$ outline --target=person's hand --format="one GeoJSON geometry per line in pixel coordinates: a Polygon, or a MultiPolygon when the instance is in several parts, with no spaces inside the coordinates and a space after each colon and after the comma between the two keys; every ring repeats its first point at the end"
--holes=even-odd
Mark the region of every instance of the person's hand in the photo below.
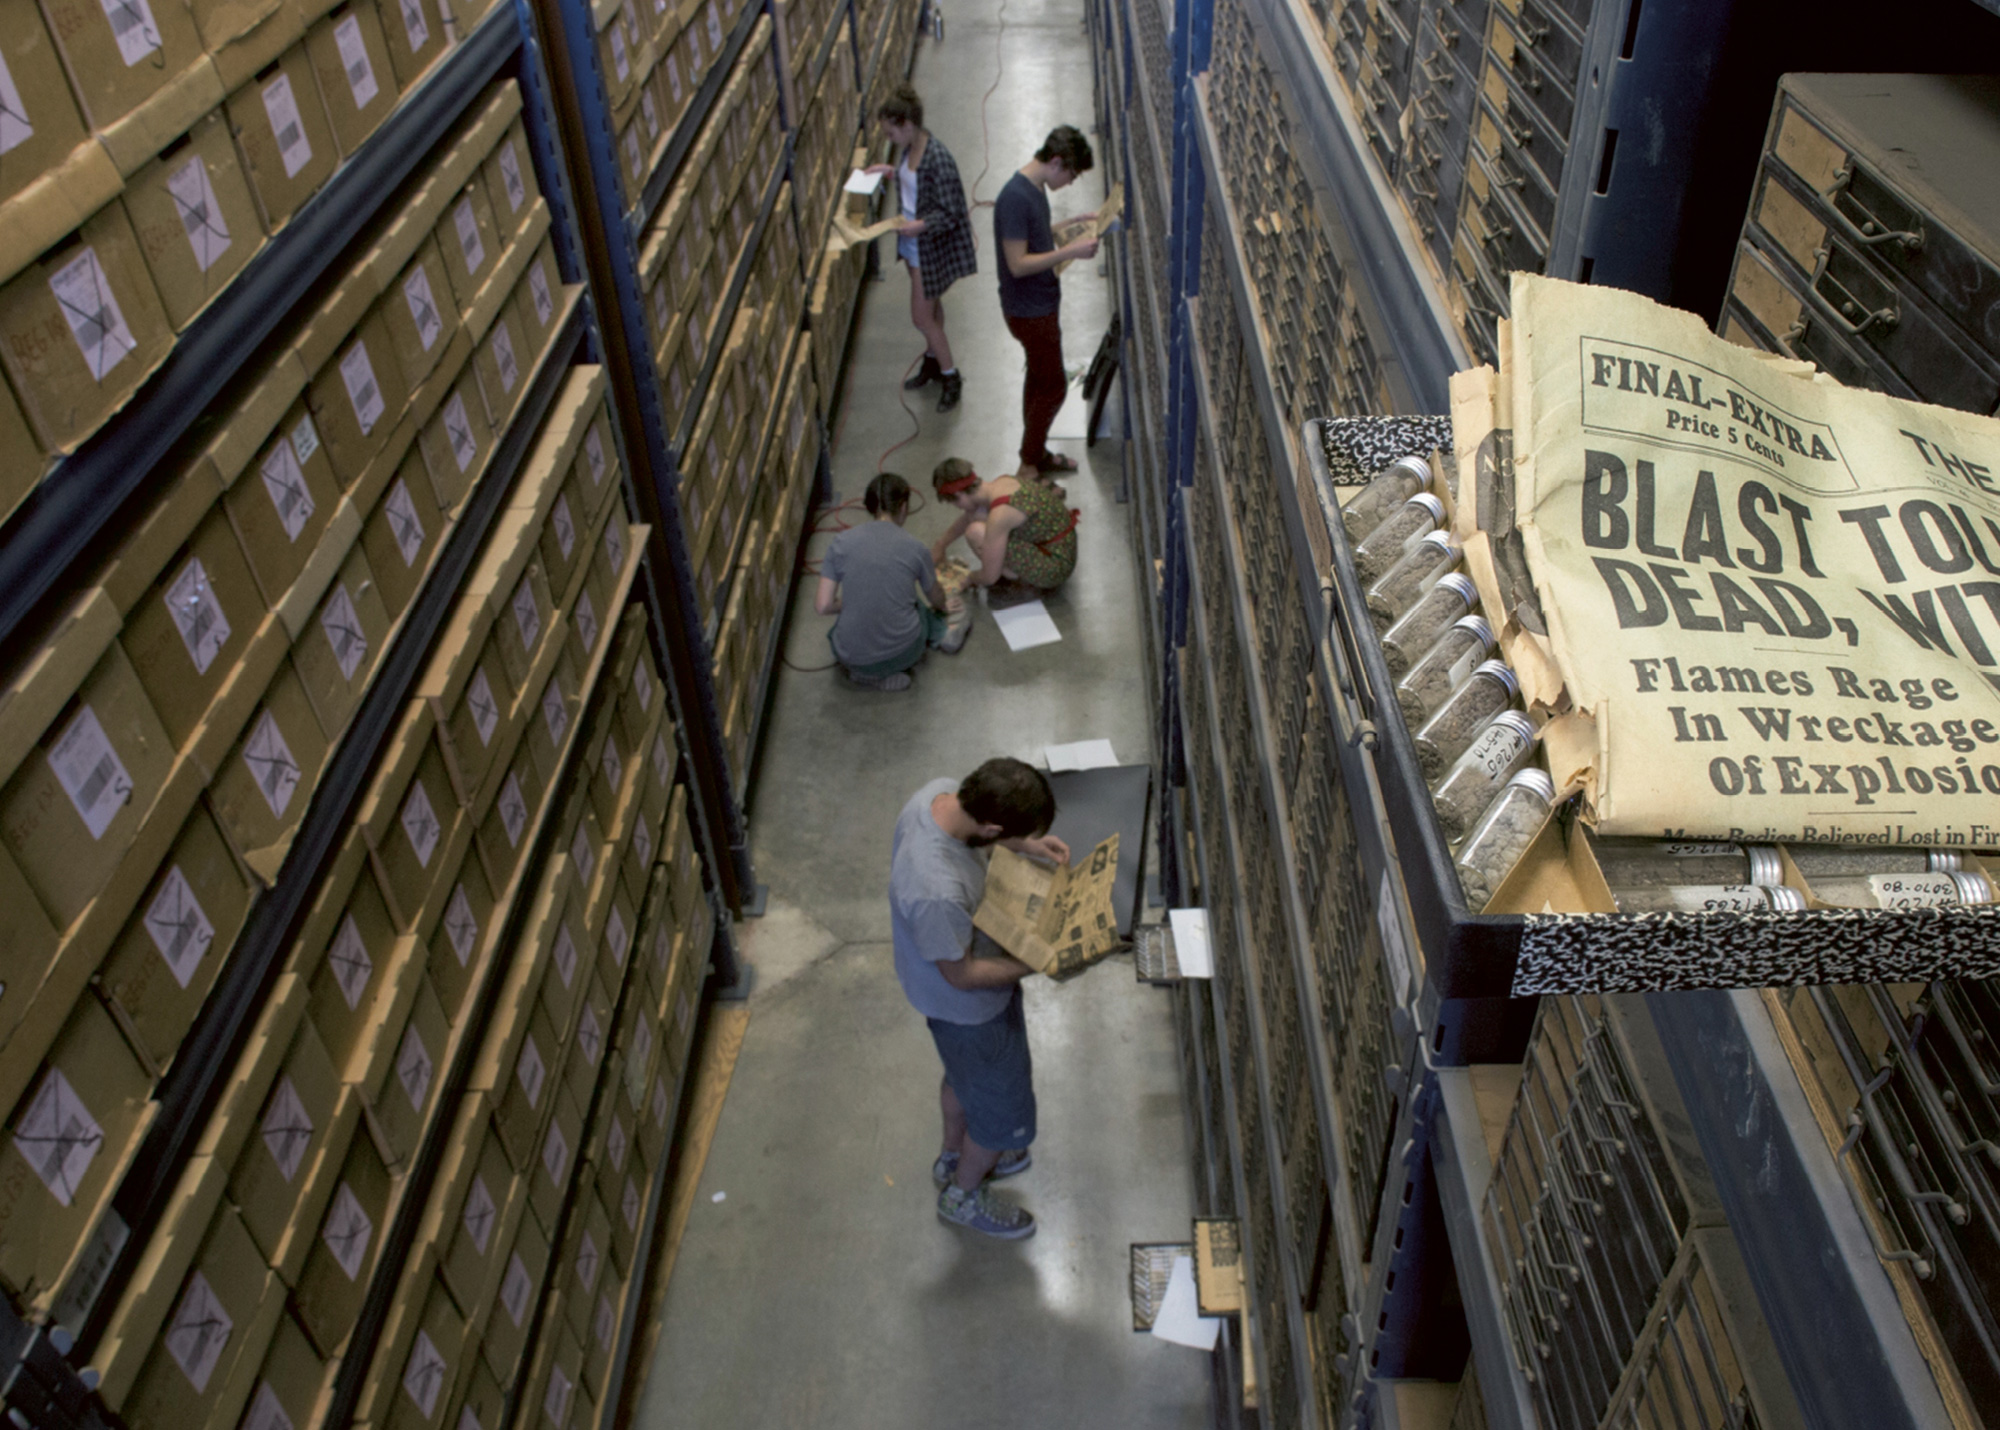
{"type": "Polygon", "coordinates": [[[955,616],[964,612],[964,599],[962,594],[953,594],[947,597],[945,608],[946,614],[955,616]]]}
{"type": "Polygon", "coordinates": [[[1100,242],[1094,238],[1086,238],[1068,246],[1064,251],[1068,258],[1075,260],[1086,260],[1096,257],[1100,242]]]}
{"type": "Polygon", "coordinates": [[[1069,846],[1060,838],[1051,834],[1019,840],[1018,851],[1027,857],[1066,866],[1070,858],[1069,846]]]}
{"type": "Polygon", "coordinates": [[[861,172],[868,175],[881,175],[886,176],[894,173],[894,166],[886,163],[880,163],[864,167],[861,172]]]}
{"type": "Polygon", "coordinates": [[[927,227],[926,221],[919,219],[907,218],[899,221],[899,233],[906,235],[917,235],[926,231],[927,227]]]}

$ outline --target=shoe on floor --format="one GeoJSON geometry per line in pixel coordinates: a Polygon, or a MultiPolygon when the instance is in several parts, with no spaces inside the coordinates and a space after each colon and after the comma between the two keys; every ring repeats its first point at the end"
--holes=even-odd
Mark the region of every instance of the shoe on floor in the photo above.
{"type": "Polygon", "coordinates": [[[1041,460],[1035,464],[1040,474],[1046,477],[1053,473],[1069,473],[1078,471],[1078,464],[1074,459],[1064,454],[1052,452],[1045,452],[1041,460]]]}
{"type": "Polygon", "coordinates": [[[914,391],[921,389],[942,375],[942,370],[935,357],[927,352],[917,372],[904,380],[902,385],[905,390],[914,391]]]}
{"type": "Polygon", "coordinates": [[[936,410],[941,413],[950,412],[958,406],[962,395],[963,379],[961,374],[955,372],[948,374],[940,374],[941,391],[936,410]]]}
{"type": "Polygon", "coordinates": [[[968,1193],[951,1183],[940,1192],[937,1203],[937,1214],[940,1220],[1001,1240],[1019,1240],[1034,1235],[1035,1221],[1030,1213],[983,1185],[978,1190],[968,1193]]]}
{"type": "Polygon", "coordinates": [[[973,623],[968,613],[961,613],[956,620],[948,624],[943,636],[934,647],[942,654],[951,655],[958,653],[963,647],[972,629],[973,623]]]}
{"type": "Polygon", "coordinates": [[[897,692],[909,689],[913,680],[908,672],[896,672],[886,676],[862,676],[848,670],[847,677],[850,682],[861,688],[889,692],[897,692]]]}
{"type": "MultiPolygon", "coordinates": [[[[988,1181],[1003,1179],[1025,1172],[1032,1164],[1031,1150],[1027,1148],[1004,1150],[999,1160],[987,1176],[988,1181]]],[[[932,1171],[934,1185],[941,1190],[952,1182],[959,1164],[959,1153],[941,1152],[934,1161],[932,1171]]]]}

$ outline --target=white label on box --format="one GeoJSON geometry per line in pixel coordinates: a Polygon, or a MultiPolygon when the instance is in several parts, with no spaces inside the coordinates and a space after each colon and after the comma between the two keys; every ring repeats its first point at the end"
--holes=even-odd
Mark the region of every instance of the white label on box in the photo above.
{"type": "Polygon", "coordinates": [[[281,438],[273,446],[259,469],[263,484],[288,539],[295,542],[317,509],[303,474],[301,464],[291,441],[281,438]]]}
{"type": "Polygon", "coordinates": [[[312,159],[310,141],[306,134],[289,75],[281,73],[262,89],[261,95],[266,114],[280,151],[280,155],[287,178],[295,177],[312,159]]]}
{"type": "Polygon", "coordinates": [[[565,1430],[572,1389],[571,1377],[558,1365],[551,1368],[550,1378],[544,1400],[544,1412],[558,1430],[565,1430]]]}
{"type": "Polygon", "coordinates": [[[204,275],[230,248],[231,236],[215,195],[205,162],[197,155],[168,176],[167,189],[175,204],[197,264],[204,275]]]}
{"type": "Polygon", "coordinates": [[[613,572],[621,571],[625,561],[625,550],[626,534],[623,525],[615,519],[607,524],[604,534],[604,548],[613,572]]]}
{"type": "Polygon", "coordinates": [[[622,968],[629,946],[629,932],[619,910],[614,906],[610,912],[606,928],[606,942],[613,954],[615,963],[622,968]]]}
{"type": "Polygon", "coordinates": [[[314,1135],[315,1127],[289,1075],[281,1078],[273,1093],[260,1129],[260,1134],[276,1166],[288,1184],[295,1179],[314,1135]]]}
{"type": "Polygon", "coordinates": [[[309,415],[303,415],[291,433],[291,441],[297,461],[302,468],[319,449],[321,444],[314,426],[309,415]]]}
{"type": "Polygon", "coordinates": [[[690,1034],[693,1009],[693,1005],[690,995],[685,991],[680,994],[676,1011],[676,1021],[680,1033],[684,1039],[690,1034]]]}
{"type": "Polygon", "coordinates": [[[359,428],[364,436],[368,435],[384,414],[385,404],[364,342],[358,340],[339,361],[339,367],[359,428]]]}
{"type": "Polygon", "coordinates": [[[653,318],[656,344],[669,328],[673,314],[672,297],[666,283],[662,282],[655,285],[652,293],[653,305],[653,318]]]}
{"type": "Polygon", "coordinates": [[[430,35],[420,0],[401,0],[399,5],[409,49],[413,55],[421,53],[429,41],[430,35]]]}
{"type": "Polygon", "coordinates": [[[476,669],[468,685],[466,696],[482,746],[489,746],[499,718],[496,702],[484,669],[476,669]]]}
{"type": "Polygon", "coordinates": [[[602,1050],[603,1034],[595,1009],[586,1004],[579,1023],[578,1042],[588,1065],[594,1067],[597,1063],[602,1050]]]}
{"type": "Polygon", "coordinates": [[[453,214],[454,224],[467,274],[477,274],[483,266],[485,258],[483,243],[478,226],[476,212],[469,198],[462,199],[453,214]]]}
{"type": "Polygon", "coordinates": [[[533,654],[541,632],[541,620],[533,586],[529,577],[523,576],[511,598],[511,605],[523,651],[533,654]]]}
{"type": "Polygon", "coordinates": [[[426,1419],[433,1415],[448,1369],[445,1360],[425,1331],[418,1329],[402,1381],[404,1390],[426,1419]]]}
{"type": "Polygon", "coordinates": [[[618,750],[614,736],[608,735],[600,759],[600,766],[606,782],[614,794],[622,782],[623,770],[623,760],[618,750]]]}
{"type": "Polygon", "coordinates": [[[644,656],[635,665],[633,674],[632,687],[642,713],[649,713],[653,692],[652,680],[644,656]]]}
{"type": "Polygon", "coordinates": [[[678,64],[678,56],[669,54],[666,61],[666,72],[674,103],[678,106],[684,101],[684,88],[678,64]]]}
{"type": "Polygon", "coordinates": [[[373,973],[372,960],[351,914],[344,916],[341,926],[328,950],[328,963],[350,1012],[357,1009],[373,973]]]}
{"type": "Polygon", "coordinates": [[[368,653],[368,641],[355,607],[344,583],[336,583],[320,614],[321,626],[335,655],[343,680],[351,682],[368,653]]]}
{"type": "Polygon", "coordinates": [[[485,1430],[469,1404],[461,1407],[461,1413],[456,1430],[485,1430]]]}
{"type": "Polygon", "coordinates": [[[668,1113],[668,1097],[663,1076],[655,1078],[651,1107],[651,1111],[657,1127],[665,1129],[668,1113]]]}
{"type": "Polygon", "coordinates": [[[123,61],[128,68],[137,65],[161,48],[161,38],[147,0],[100,0],[101,6],[110,24],[123,61]]]}
{"type": "Polygon", "coordinates": [[[628,1177],[625,1182],[622,1200],[622,1213],[630,1231],[636,1232],[637,1224],[642,1206],[642,1197],[636,1177],[628,1177]]]}
{"type": "Polygon", "coordinates": [[[516,148],[511,140],[502,144],[499,157],[499,165],[506,197],[511,211],[517,214],[528,200],[516,148]]]}
{"type": "Polygon", "coordinates": [[[598,637],[598,620],[588,590],[579,592],[572,618],[586,651],[594,651],[598,637]]]}
{"type": "Polygon", "coordinates": [[[99,382],[137,346],[93,247],[85,247],[77,257],[51,275],[48,283],[94,379],[99,382]]]}
{"type": "Polygon", "coordinates": [[[102,1130],[60,1069],[51,1068],[15,1128],[14,1145],[62,1207],[71,1207],[81,1183],[104,1141],[102,1130]]]}
{"type": "Polygon", "coordinates": [[[434,1071],[434,1060],[416,1028],[413,1024],[407,1028],[398,1053],[396,1067],[397,1076],[414,1111],[422,1113],[434,1071]]]}
{"type": "Polygon", "coordinates": [[[615,1310],[608,1291],[600,1295],[593,1325],[593,1334],[600,1349],[609,1350],[616,1330],[616,1321],[615,1310]]]}
{"type": "Polygon", "coordinates": [[[528,271],[527,279],[530,294],[539,325],[546,327],[553,315],[553,300],[544,271],[539,264],[534,264],[528,271]]]}
{"type": "Polygon", "coordinates": [[[441,824],[421,780],[414,780],[400,814],[400,822],[421,867],[426,869],[441,837],[441,824]]]}
{"type": "Polygon", "coordinates": [[[478,922],[462,883],[456,885],[444,916],[444,925],[454,952],[462,967],[466,965],[476,943],[479,931],[478,922]]]}
{"type": "Polygon", "coordinates": [[[517,1059],[516,1074],[532,1110],[536,1108],[546,1077],[546,1065],[532,1033],[525,1034],[523,1048],[517,1059]]]}
{"type": "Polygon", "coordinates": [[[552,678],[544,691],[541,704],[545,724],[553,744],[559,747],[567,730],[569,715],[565,698],[559,682],[552,678]]]}
{"type": "Polygon", "coordinates": [[[533,1281],[518,1252],[511,1254],[507,1271],[503,1279],[500,1296],[502,1304],[517,1329],[522,1327],[533,1288],[533,1281]]]}
{"type": "Polygon", "coordinates": [[[615,76],[620,83],[624,83],[630,76],[630,62],[624,33],[615,21],[608,29],[609,46],[611,51],[615,76]]]}
{"type": "Polygon", "coordinates": [[[649,142],[657,141],[660,131],[660,121],[653,92],[650,86],[642,91],[641,105],[643,121],[647,132],[649,142]]]}
{"type": "Polygon", "coordinates": [[[652,836],[645,820],[641,819],[636,824],[633,831],[633,846],[637,854],[639,864],[643,867],[649,867],[652,861],[652,836]]]}
{"type": "Polygon", "coordinates": [[[166,1349],[198,1395],[204,1394],[233,1330],[233,1321],[203,1274],[196,1270],[162,1337],[166,1349]]]}
{"type": "Polygon", "coordinates": [[[643,154],[638,131],[636,126],[627,128],[624,141],[625,156],[629,172],[635,181],[642,177],[643,154]]]}
{"type": "Polygon", "coordinates": [[[275,818],[281,818],[302,778],[302,773],[273,715],[267,708],[261,715],[245,745],[244,761],[275,818]]]}
{"type": "Polygon", "coordinates": [[[486,1252],[490,1241],[497,1208],[482,1175],[476,1175],[468,1194],[463,1214],[463,1225],[477,1252],[483,1256],[486,1252]]]}
{"type": "Polygon", "coordinates": [[[200,558],[192,558],[165,593],[167,607],[198,674],[205,674],[230,637],[232,629],[213,590],[200,558]]]}
{"type": "Polygon", "coordinates": [[[462,395],[454,390],[444,409],[445,429],[455,462],[462,476],[477,456],[478,444],[471,431],[469,418],[462,395]]]}
{"type": "Polygon", "coordinates": [[[416,325],[424,351],[428,353],[442,333],[443,325],[425,269],[418,263],[404,279],[401,286],[411,316],[416,325]]]}
{"type": "Polygon", "coordinates": [[[566,1137],[558,1124],[551,1122],[542,1152],[542,1163],[552,1183],[559,1187],[563,1185],[570,1150],[566,1137]]]}
{"type": "Polygon", "coordinates": [[[384,509],[398,550],[407,567],[413,567],[423,550],[427,534],[405,482],[399,478],[389,492],[384,503],[384,509]]]}
{"type": "Polygon", "coordinates": [[[719,6],[712,0],[707,9],[708,40],[711,51],[719,54],[723,41],[724,31],[719,6]]]}
{"type": "Polygon", "coordinates": [[[351,14],[336,25],[333,34],[356,110],[365,109],[380,91],[367,52],[363,35],[357,18],[351,14]]]}
{"type": "Polygon", "coordinates": [[[656,735],[652,756],[653,771],[656,782],[664,788],[670,783],[673,770],[672,757],[662,735],[656,735]]]}
{"type": "Polygon", "coordinates": [[[575,540],[575,523],[565,494],[559,494],[551,510],[551,527],[556,537],[560,553],[565,561],[569,560],[573,552],[575,540]]]}
{"type": "Polygon", "coordinates": [[[4,55],[0,55],[0,154],[4,154],[33,136],[34,130],[16,85],[7,66],[4,55]]]}
{"type": "Polygon", "coordinates": [[[587,1229],[582,1235],[575,1263],[576,1277],[587,1293],[594,1288],[601,1263],[601,1255],[594,1238],[587,1229]]]}
{"type": "Polygon", "coordinates": [[[199,903],[180,866],[171,866],[145,916],[146,930],[181,989],[187,988],[198,965],[214,938],[214,928],[199,903]]]}
{"type": "Polygon", "coordinates": [[[620,1118],[614,1113],[606,1144],[607,1160],[614,1171],[622,1172],[624,1162],[628,1149],[628,1134],[620,1118]]]}
{"type": "Polygon", "coordinates": [[[582,882],[588,884],[593,876],[596,863],[596,855],[585,827],[579,824],[572,842],[570,856],[582,882]]]}
{"type": "Polygon", "coordinates": [[[497,803],[504,830],[509,840],[510,848],[518,848],[525,826],[527,808],[516,775],[510,772],[504,784],[497,803]]]}
{"type": "Polygon", "coordinates": [[[552,951],[552,956],[565,988],[571,987],[578,961],[578,952],[566,922],[560,923],[552,951]]]}
{"type": "Polygon", "coordinates": [[[601,429],[593,425],[585,439],[584,448],[593,484],[601,484],[606,471],[606,456],[604,448],[601,429]]]}
{"type": "Polygon", "coordinates": [[[366,1211],[345,1180],[338,1186],[323,1229],[322,1237],[340,1268],[350,1281],[357,1281],[364,1264],[374,1228],[366,1211]]]}
{"type": "Polygon", "coordinates": [[[296,1430],[291,1417],[287,1414],[268,1380],[260,1381],[257,1393],[242,1424],[242,1430],[296,1430]]]}
{"type": "Polygon", "coordinates": [[[503,394],[511,394],[519,375],[518,362],[510,334],[504,323],[496,324],[490,344],[490,349],[502,384],[503,394]]]}

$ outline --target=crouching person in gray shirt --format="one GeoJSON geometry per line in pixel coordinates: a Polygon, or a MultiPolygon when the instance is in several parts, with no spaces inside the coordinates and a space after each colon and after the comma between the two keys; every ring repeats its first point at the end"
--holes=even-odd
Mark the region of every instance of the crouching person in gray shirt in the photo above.
{"type": "Polygon", "coordinates": [[[986,1182],[1027,1170],[1036,1129],[1036,1107],[1019,982],[1034,970],[983,939],[992,956],[972,956],[974,914],[983,898],[989,846],[998,843],[1029,857],[1067,863],[1070,851],[1062,840],[1047,833],[1056,816],[1056,802],[1045,774],[1018,760],[998,758],[985,762],[959,784],[943,778],[926,784],[904,806],[894,831],[889,889],[895,968],[910,1003],[925,1016],[944,1067],[941,1095],[944,1145],[932,1168],[940,1219],[989,1236],[1016,1240],[1033,1234],[1035,1221],[1026,1210],[992,1192],[986,1182]]]}
{"type": "Polygon", "coordinates": [[[949,655],[961,649],[971,624],[960,600],[949,611],[928,546],[902,529],[910,504],[910,488],[901,476],[884,472],[867,487],[863,503],[871,519],[839,534],[823,556],[814,609],[820,614],[838,617],[828,636],[836,660],[855,684],[888,692],[909,688],[911,670],[931,647],[949,655]]]}

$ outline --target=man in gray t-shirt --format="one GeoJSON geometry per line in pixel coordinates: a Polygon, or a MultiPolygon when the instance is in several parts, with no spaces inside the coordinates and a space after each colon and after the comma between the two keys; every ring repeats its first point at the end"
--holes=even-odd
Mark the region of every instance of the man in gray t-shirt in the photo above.
{"type": "Polygon", "coordinates": [[[1030,857],[1068,862],[1068,846],[1047,832],[1056,815],[1056,804],[1046,776],[1017,759],[989,759],[958,785],[945,778],[926,783],[904,806],[894,831],[889,888],[895,968],[911,1004],[925,1016],[945,1069],[940,1091],[944,1146],[933,1167],[940,1219],[992,1236],[1013,1240],[1033,1234],[1033,1217],[985,1187],[988,1178],[1027,1170],[1037,1114],[1019,982],[1034,970],[1005,952],[975,957],[973,918],[984,892],[988,846],[998,843],[1030,857]]]}
{"type": "Polygon", "coordinates": [[[823,556],[815,607],[819,614],[838,616],[829,638],[836,659],[855,683],[876,689],[901,690],[910,686],[909,672],[932,646],[949,655],[959,650],[970,627],[960,606],[956,623],[947,619],[947,603],[927,546],[902,528],[910,503],[910,489],[902,477],[885,472],[869,483],[863,504],[872,519],[838,534],[823,556]]]}

